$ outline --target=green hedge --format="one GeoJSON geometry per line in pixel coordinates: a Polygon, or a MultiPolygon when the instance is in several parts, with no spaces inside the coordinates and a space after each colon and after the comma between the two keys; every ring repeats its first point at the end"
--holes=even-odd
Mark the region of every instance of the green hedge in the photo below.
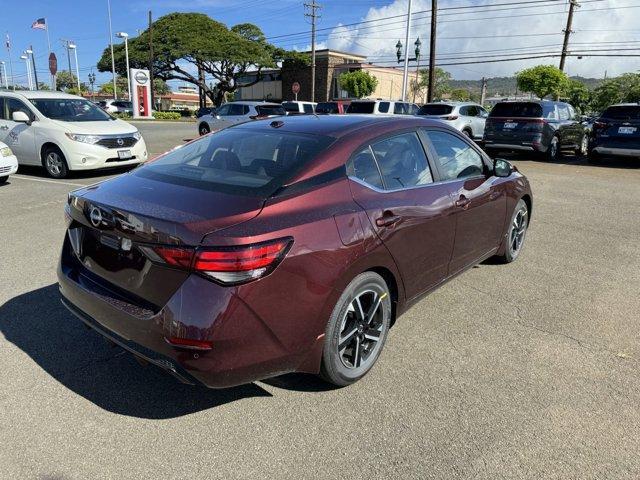
{"type": "Polygon", "coordinates": [[[153,114],[154,118],[161,120],[180,120],[181,118],[181,114],[177,112],[154,112],[153,114]]]}

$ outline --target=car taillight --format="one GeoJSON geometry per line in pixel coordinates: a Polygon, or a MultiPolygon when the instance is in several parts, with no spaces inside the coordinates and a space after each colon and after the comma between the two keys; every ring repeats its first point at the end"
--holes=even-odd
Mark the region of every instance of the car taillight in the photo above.
{"type": "Polygon", "coordinates": [[[606,122],[602,121],[595,121],[593,124],[593,129],[604,129],[608,127],[610,125],[606,122]]]}
{"type": "Polygon", "coordinates": [[[173,337],[165,337],[166,342],[174,347],[187,349],[194,350],[199,350],[204,351],[212,349],[213,345],[211,341],[198,340],[185,338],[173,337]]]}
{"type": "Polygon", "coordinates": [[[285,256],[292,242],[291,237],[263,243],[234,247],[204,248],[197,250],[193,267],[194,271],[204,274],[219,282],[226,284],[236,284],[259,278],[271,272],[285,256]]]}
{"type": "Polygon", "coordinates": [[[239,284],[260,278],[274,270],[287,253],[294,239],[289,237],[271,241],[243,246],[225,247],[206,247],[198,248],[162,246],[154,247],[141,246],[140,249],[152,260],[158,263],[163,263],[173,267],[194,272],[205,275],[213,280],[226,285],[239,284]]]}

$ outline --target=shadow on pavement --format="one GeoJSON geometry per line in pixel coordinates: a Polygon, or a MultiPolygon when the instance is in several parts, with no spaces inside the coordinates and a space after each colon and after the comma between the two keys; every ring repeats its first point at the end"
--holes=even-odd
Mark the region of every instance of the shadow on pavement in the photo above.
{"type": "MultiPolygon", "coordinates": [[[[109,175],[118,175],[132,170],[138,165],[130,165],[128,166],[112,167],[103,169],[80,171],[77,170],[69,172],[69,176],[65,179],[84,179],[96,177],[103,177],[109,175]]],[[[51,179],[47,174],[45,169],[41,167],[20,165],[17,173],[40,178],[51,179]]]]}
{"type": "Polygon", "coordinates": [[[181,384],[163,371],[154,367],[142,368],[130,354],[117,347],[111,347],[95,332],[87,330],[60,302],[57,284],[53,284],[13,298],[0,306],[0,330],[6,339],[30,356],[40,367],[65,386],[105,410],[128,416],[152,419],[174,418],[250,397],[271,396],[269,392],[254,384],[250,384],[223,390],[215,390],[181,384]]]}
{"type": "Polygon", "coordinates": [[[629,157],[603,157],[594,163],[590,163],[586,157],[572,154],[565,154],[557,160],[551,161],[540,155],[536,156],[531,153],[504,152],[492,153],[490,158],[503,158],[507,160],[513,160],[536,161],[544,163],[563,165],[582,166],[622,169],[640,169],[640,162],[637,158],[629,157]]]}

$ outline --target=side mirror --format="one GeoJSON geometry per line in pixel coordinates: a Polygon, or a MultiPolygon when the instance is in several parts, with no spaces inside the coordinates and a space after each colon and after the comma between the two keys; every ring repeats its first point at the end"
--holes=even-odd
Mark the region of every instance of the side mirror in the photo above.
{"type": "Polygon", "coordinates": [[[31,120],[30,118],[25,112],[21,111],[16,111],[12,113],[12,120],[15,122],[30,124],[31,124],[31,120]]]}
{"type": "Polygon", "coordinates": [[[499,158],[494,160],[494,175],[498,177],[509,177],[513,171],[512,165],[507,161],[499,158]]]}

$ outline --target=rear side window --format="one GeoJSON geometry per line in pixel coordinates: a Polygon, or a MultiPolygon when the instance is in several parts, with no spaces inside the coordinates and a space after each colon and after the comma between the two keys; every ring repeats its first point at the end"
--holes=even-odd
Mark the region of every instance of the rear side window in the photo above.
{"type": "Polygon", "coordinates": [[[490,113],[490,117],[530,117],[534,118],[539,117],[543,117],[543,108],[540,104],[532,102],[505,102],[496,104],[490,113]]]}
{"type": "Polygon", "coordinates": [[[559,104],[558,106],[558,110],[559,120],[562,121],[566,121],[570,120],[571,117],[568,105],[564,104],[559,104]]]}
{"type": "Polygon", "coordinates": [[[370,147],[368,145],[367,147],[358,152],[350,161],[347,166],[347,174],[360,180],[369,185],[382,189],[384,188],[380,172],[377,165],[370,147]]]}
{"type": "Polygon", "coordinates": [[[288,112],[293,113],[299,113],[299,107],[297,103],[293,102],[283,102],[282,105],[284,109],[288,112]]]}
{"type": "Polygon", "coordinates": [[[385,189],[393,190],[432,183],[433,179],[429,165],[422,145],[416,133],[412,132],[391,137],[373,144],[372,148],[383,178],[385,189]]]}
{"type": "Polygon", "coordinates": [[[314,109],[312,104],[303,104],[303,108],[305,113],[308,114],[312,114],[314,113],[314,109]]]}
{"type": "Polygon", "coordinates": [[[458,179],[482,175],[484,172],[484,164],[480,155],[468,144],[457,136],[441,131],[432,130],[426,132],[437,155],[436,161],[443,177],[442,180],[449,180],[458,179]]]}
{"type": "Polygon", "coordinates": [[[614,120],[640,120],[640,106],[613,106],[604,110],[600,117],[614,120]]]}
{"type": "Polygon", "coordinates": [[[259,116],[276,115],[285,115],[286,113],[285,109],[281,106],[277,105],[261,105],[256,107],[259,116]]]}
{"type": "Polygon", "coordinates": [[[380,102],[378,106],[378,109],[379,113],[388,113],[390,108],[390,102],[380,102]]]}
{"type": "Polygon", "coordinates": [[[274,131],[267,131],[236,127],[219,131],[176,149],[165,155],[135,170],[135,174],[165,182],[205,189],[227,191],[237,194],[264,195],[272,192],[282,185],[283,181],[299,168],[328,147],[334,141],[332,137],[274,131]]]}
{"type": "Polygon", "coordinates": [[[406,104],[404,103],[396,102],[394,105],[394,114],[405,114],[407,113],[406,104]]]}
{"type": "Polygon", "coordinates": [[[418,115],[447,115],[451,113],[453,109],[453,106],[441,104],[428,104],[421,107],[418,112],[418,115]]]}
{"type": "Polygon", "coordinates": [[[319,103],[316,107],[316,113],[326,114],[339,113],[339,108],[337,103],[331,102],[321,102],[323,103],[319,103]]]}
{"type": "MultiPolygon", "coordinates": [[[[374,113],[375,102],[352,102],[347,109],[347,113],[365,114],[369,114],[374,113]]],[[[379,110],[382,111],[382,104],[386,102],[381,102],[379,110]]],[[[388,107],[388,101],[387,103],[387,109],[388,107]]]]}

